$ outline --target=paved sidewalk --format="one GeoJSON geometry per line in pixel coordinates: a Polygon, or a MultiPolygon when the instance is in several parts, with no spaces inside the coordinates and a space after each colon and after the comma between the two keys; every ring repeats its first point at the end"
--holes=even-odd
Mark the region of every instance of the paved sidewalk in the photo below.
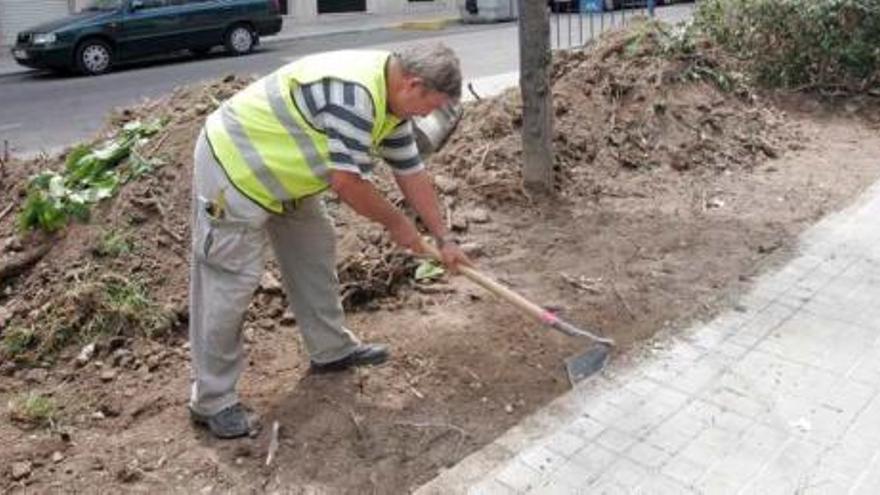
{"type": "Polygon", "coordinates": [[[801,237],[801,255],[779,270],[763,276],[735,308],[709,322],[672,334],[660,335],[634,358],[625,356],[614,361],[603,375],[579,386],[418,490],[419,495],[466,493],[483,494],[599,494],[638,493],[665,494],[735,494],[880,493],[880,279],[880,186],[878,182],[849,209],[824,219],[801,237]]]}
{"type": "MultiPolygon", "coordinates": [[[[285,15],[281,33],[263,38],[260,43],[270,45],[276,43],[298,39],[338,34],[370,31],[385,29],[438,30],[460,21],[458,14],[447,10],[431,10],[422,9],[403,14],[382,14],[362,13],[324,14],[314,18],[303,19],[285,15]]],[[[11,46],[0,46],[0,76],[24,72],[33,70],[16,63],[10,54],[11,46]]]]}

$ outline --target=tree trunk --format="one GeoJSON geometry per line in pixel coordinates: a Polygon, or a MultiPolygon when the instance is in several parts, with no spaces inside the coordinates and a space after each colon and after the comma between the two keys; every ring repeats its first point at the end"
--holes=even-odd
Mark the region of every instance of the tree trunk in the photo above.
{"type": "Polygon", "coordinates": [[[523,124],[522,133],[524,158],[523,175],[526,188],[534,192],[545,193],[552,193],[554,183],[552,141],[553,131],[552,97],[550,89],[550,66],[551,62],[549,17],[546,2],[542,0],[518,0],[520,20],[519,25],[520,55],[520,85],[523,103],[523,124]]]}

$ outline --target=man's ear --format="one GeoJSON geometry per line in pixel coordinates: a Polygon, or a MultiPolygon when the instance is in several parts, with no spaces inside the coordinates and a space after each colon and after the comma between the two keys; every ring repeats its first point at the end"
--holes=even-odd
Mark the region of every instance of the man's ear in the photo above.
{"type": "Polygon", "coordinates": [[[424,82],[422,78],[418,76],[408,76],[407,81],[407,85],[409,89],[415,89],[423,85],[424,82]]]}

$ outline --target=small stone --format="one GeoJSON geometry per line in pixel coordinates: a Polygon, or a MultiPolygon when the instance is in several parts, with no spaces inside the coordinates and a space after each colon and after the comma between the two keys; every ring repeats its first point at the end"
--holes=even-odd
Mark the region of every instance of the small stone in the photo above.
{"type": "Polygon", "coordinates": [[[466,212],[465,215],[468,221],[479,224],[484,223],[488,223],[490,220],[489,212],[482,208],[476,208],[466,212]]]}
{"type": "Polygon", "coordinates": [[[511,414],[514,412],[514,408],[512,404],[507,404],[505,407],[505,412],[509,414],[511,414]]]}
{"type": "Polygon", "coordinates": [[[106,382],[110,382],[116,379],[117,375],[117,372],[113,369],[108,369],[103,371],[100,375],[100,377],[101,381],[106,382]]]}
{"type": "Polygon", "coordinates": [[[32,464],[28,460],[23,462],[13,462],[11,469],[11,476],[14,481],[17,481],[29,477],[32,471],[32,464]]]}
{"type": "Polygon", "coordinates": [[[119,469],[116,473],[116,479],[123,483],[132,483],[141,480],[143,477],[143,473],[136,466],[132,466],[126,465],[119,469]]]}
{"type": "Polygon", "coordinates": [[[147,370],[150,372],[154,371],[158,369],[163,359],[163,355],[156,353],[158,354],[153,354],[148,357],[146,361],[147,370]]]}
{"type": "Polygon", "coordinates": [[[477,243],[473,242],[463,244],[460,246],[463,252],[469,257],[475,258],[483,256],[485,254],[483,246],[477,243]]]}
{"type": "Polygon", "coordinates": [[[120,348],[113,353],[111,357],[111,362],[114,367],[125,366],[123,364],[131,359],[131,353],[128,349],[120,348]]]}
{"type": "Polygon", "coordinates": [[[40,368],[35,368],[27,371],[24,376],[25,381],[32,383],[40,384],[45,382],[48,377],[49,372],[47,370],[40,368]]]}
{"type": "Polygon", "coordinates": [[[63,461],[65,458],[64,454],[59,451],[55,451],[52,455],[51,458],[52,462],[57,464],[63,461]]]}
{"type": "Polygon", "coordinates": [[[96,411],[91,414],[91,419],[98,421],[105,419],[106,419],[106,415],[101,411],[96,411]]]}
{"type": "Polygon", "coordinates": [[[248,343],[254,343],[256,340],[256,330],[253,326],[249,326],[244,329],[243,334],[244,341],[248,343]]]}
{"type": "Polygon", "coordinates": [[[261,280],[260,287],[262,291],[268,294],[281,294],[283,291],[281,282],[278,279],[272,272],[266,271],[263,275],[261,280]]]}
{"type": "Polygon", "coordinates": [[[263,318],[257,322],[257,326],[262,329],[267,331],[271,331],[275,330],[276,322],[271,318],[263,318]]]}
{"type": "Polygon", "coordinates": [[[451,215],[450,223],[453,231],[466,231],[468,227],[468,220],[464,215],[454,211],[451,215]]]}
{"type": "Polygon", "coordinates": [[[710,209],[715,208],[722,208],[725,204],[725,203],[722,199],[718,198],[712,198],[707,201],[706,206],[706,207],[710,209]]]}
{"type": "Polygon", "coordinates": [[[17,236],[9,236],[4,242],[4,251],[11,252],[17,252],[22,250],[23,248],[21,241],[17,236]]]}
{"type": "Polygon", "coordinates": [[[76,364],[79,366],[83,366],[89,362],[94,355],[96,348],[95,343],[91,343],[83,347],[76,359],[76,364]]]}
{"type": "Polygon", "coordinates": [[[286,310],[282,316],[280,322],[283,325],[291,325],[295,324],[296,320],[294,314],[288,310],[286,310]]]}
{"type": "Polygon", "coordinates": [[[3,329],[11,319],[13,315],[12,311],[6,308],[7,307],[0,306],[0,329],[3,329]]]}
{"type": "Polygon", "coordinates": [[[0,364],[0,375],[5,376],[12,376],[15,372],[18,366],[14,362],[10,361],[6,361],[0,364]]]}
{"type": "Polygon", "coordinates": [[[438,189],[444,194],[451,195],[456,193],[458,189],[458,183],[455,181],[445,176],[441,175],[436,175],[434,178],[434,182],[438,189]]]}

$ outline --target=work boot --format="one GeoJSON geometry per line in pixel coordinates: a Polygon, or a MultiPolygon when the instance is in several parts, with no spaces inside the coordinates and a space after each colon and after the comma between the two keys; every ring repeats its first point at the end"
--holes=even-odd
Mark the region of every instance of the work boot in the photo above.
{"type": "Polygon", "coordinates": [[[239,402],[211,416],[202,415],[190,409],[191,420],[197,425],[205,427],[216,437],[222,439],[231,439],[251,435],[255,435],[259,429],[259,423],[258,418],[255,414],[249,413],[239,402]]]}
{"type": "Polygon", "coordinates": [[[377,365],[386,361],[389,356],[388,346],[384,344],[359,344],[349,355],[341,359],[327,363],[319,363],[311,362],[310,369],[312,373],[324,373],[340,371],[356,366],[373,365],[377,365]]]}

